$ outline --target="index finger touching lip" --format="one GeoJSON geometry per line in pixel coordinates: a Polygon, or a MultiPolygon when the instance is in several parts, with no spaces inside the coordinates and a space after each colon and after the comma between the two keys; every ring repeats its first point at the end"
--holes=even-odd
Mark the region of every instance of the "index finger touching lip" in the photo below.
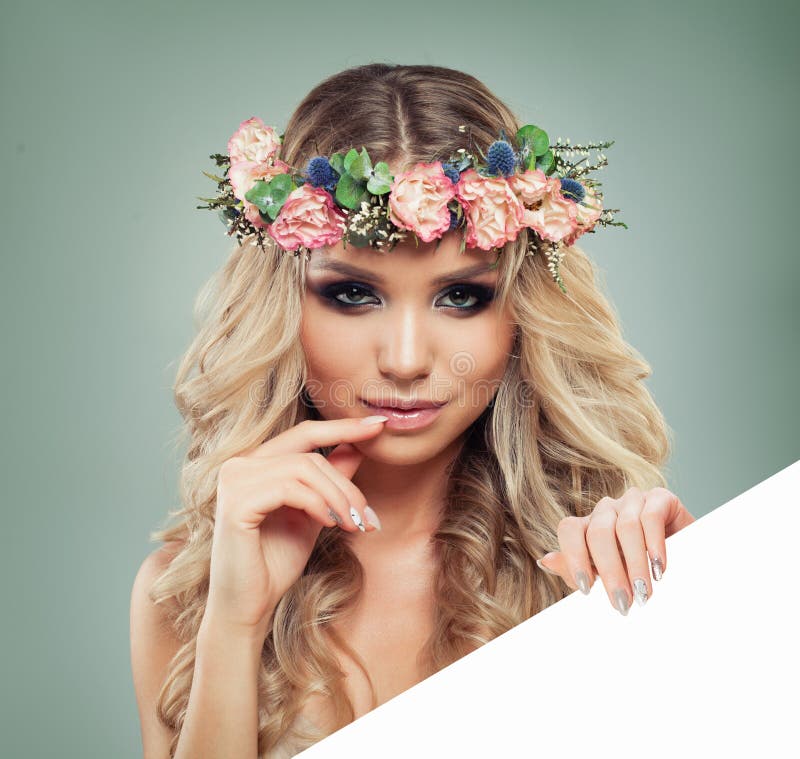
{"type": "Polygon", "coordinates": [[[334,446],[345,442],[365,440],[377,435],[384,427],[383,420],[372,423],[362,423],[363,419],[371,418],[376,419],[386,419],[375,415],[371,417],[346,418],[331,420],[305,420],[252,449],[252,456],[269,456],[295,452],[311,452],[323,446],[334,446]]]}

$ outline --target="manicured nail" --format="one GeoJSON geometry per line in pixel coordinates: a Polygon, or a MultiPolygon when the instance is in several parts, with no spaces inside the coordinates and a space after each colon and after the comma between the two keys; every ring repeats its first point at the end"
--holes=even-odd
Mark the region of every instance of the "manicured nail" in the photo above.
{"type": "Polygon", "coordinates": [[[636,578],[634,581],[634,595],[638,605],[642,606],[646,603],[648,598],[646,582],[640,578],[636,578]]]}
{"type": "Polygon", "coordinates": [[[661,559],[657,557],[651,559],[651,565],[653,576],[656,581],[661,580],[663,575],[663,565],[661,559]]]}
{"type": "Polygon", "coordinates": [[[371,416],[365,417],[360,420],[360,423],[365,424],[370,424],[387,421],[389,417],[382,415],[373,415],[371,416]]]}
{"type": "Polygon", "coordinates": [[[343,523],[341,517],[330,507],[328,513],[331,519],[333,519],[340,527],[343,523]]]}
{"type": "Polygon", "coordinates": [[[382,529],[380,521],[376,513],[371,507],[367,505],[364,509],[364,514],[367,522],[373,526],[378,530],[382,529]]]}
{"type": "Polygon", "coordinates": [[[536,562],[540,569],[552,575],[560,576],[558,574],[547,567],[540,561],[542,560],[537,559],[536,562]]]}
{"type": "Polygon", "coordinates": [[[576,574],[576,578],[578,585],[580,589],[583,594],[589,594],[589,584],[588,577],[585,572],[579,570],[576,574]]]}
{"type": "Polygon", "coordinates": [[[360,515],[354,506],[350,506],[350,515],[354,523],[362,532],[366,532],[366,528],[362,520],[360,515]]]}
{"type": "Polygon", "coordinates": [[[615,604],[618,611],[623,615],[627,615],[629,608],[629,603],[627,595],[624,589],[618,589],[614,591],[615,604]]]}

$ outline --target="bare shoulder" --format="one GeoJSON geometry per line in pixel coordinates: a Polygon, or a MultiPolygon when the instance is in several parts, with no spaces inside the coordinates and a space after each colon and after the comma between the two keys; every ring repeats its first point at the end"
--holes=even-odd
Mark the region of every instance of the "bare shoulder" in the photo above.
{"type": "Polygon", "coordinates": [[[180,547],[180,543],[170,542],[152,552],[144,559],[135,577],[131,591],[130,612],[130,650],[133,681],[139,713],[143,747],[145,759],[168,757],[172,733],[157,718],[156,705],[161,688],[166,677],[168,664],[180,647],[180,641],[168,623],[162,611],[150,598],[150,591],[155,581],[168,567],[180,547]]]}

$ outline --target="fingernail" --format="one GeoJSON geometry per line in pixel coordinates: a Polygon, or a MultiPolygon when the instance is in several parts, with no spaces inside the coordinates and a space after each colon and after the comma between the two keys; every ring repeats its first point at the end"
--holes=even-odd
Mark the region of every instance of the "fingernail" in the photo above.
{"type": "Polygon", "coordinates": [[[367,522],[373,526],[378,530],[382,529],[380,521],[377,515],[373,509],[368,505],[364,509],[364,514],[367,522]]]}
{"type": "Polygon", "coordinates": [[[539,559],[537,559],[536,562],[540,569],[552,575],[554,575],[558,576],[558,573],[555,572],[551,570],[544,565],[543,565],[539,559]]]}
{"type": "Polygon", "coordinates": [[[642,606],[646,603],[648,598],[646,582],[640,578],[636,578],[634,581],[634,595],[638,605],[642,606]]]}
{"type": "Polygon", "coordinates": [[[336,512],[331,508],[330,507],[328,513],[331,519],[332,518],[340,527],[342,524],[342,520],[338,513],[336,512]]]}
{"type": "Polygon", "coordinates": [[[651,559],[651,565],[653,576],[656,581],[661,580],[663,575],[663,565],[661,559],[657,557],[651,559]]]}
{"type": "Polygon", "coordinates": [[[365,417],[360,420],[360,424],[370,424],[387,421],[389,417],[382,415],[374,415],[365,417]]]}
{"type": "Polygon", "coordinates": [[[362,532],[366,532],[366,528],[362,520],[360,515],[354,506],[350,506],[350,515],[354,523],[362,532]]]}
{"type": "Polygon", "coordinates": [[[576,578],[579,588],[583,594],[589,594],[589,584],[588,577],[585,572],[579,570],[576,574],[576,578]]]}
{"type": "Polygon", "coordinates": [[[629,604],[627,594],[624,589],[617,589],[614,593],[615,603],[616,607],[621,614],[627,615],[629,608],[629,604]]]}

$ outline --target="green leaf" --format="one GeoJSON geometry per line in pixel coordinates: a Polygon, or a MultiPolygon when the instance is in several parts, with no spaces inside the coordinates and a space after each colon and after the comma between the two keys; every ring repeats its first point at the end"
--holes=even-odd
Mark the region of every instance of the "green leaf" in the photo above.
{"type": "Polygon", "coordinates": [[[375,195],[379,195],[384,194],[390,191],[393,178],[390,172],[388,164],[384,162],[380,162],[375,166],[373,175],[367,180],[367,188],[369,192],[375,195]]]}
{"type": "Polygon", "coordinates": [[[269,216],[271,221],[275,219],[288,196],[296,187],[290,174],[278,174],[268,183],[259,179],[245,195],[246,200],[252,203],[269,216]]]}
{"type": "Polygon", "coordinates": [[[348,173],[355,179],[360,180],[368,180],[372,175],[372,164],[366,148],[362,148],[361,153],[351,161],[347,168],[348,173]]]}
{"type": "Polygon", "coordinates": [[[339,153],[335,153],[328,159],[329,163],[334,170],[340,175],[345,174],[344,161],[343,156],[339,153]]]}
{"type": "Polygon", "coordinates": [[[359,208],[362,198],[365,199],[366,191],[365,183],[356,181],[349,173],[345,173],[340,178],[337,184],[335,192],[335,198],[341,206],[351,209],[359,208]]]}
{"type": "Polygon", "coordinates": [[[218,183],[222,183],[226,181],[225,179],[205,171],[202,171],[203,174],[218,183]]]}
{"type": "Polygon", "coordinates": [[[359,156],[358,152],[353,148],[351,148],[344,157],[343,163],[344,169],[346,173],[351,173],[350,168],[353,162],[357,160],[359,156]]]}
{"type": "Polygon", "coordinates": [[[555,167],[555,158],[554,154],[551,150],[547,150],[543,155],[537,157],[535,161],[535,168],[541,169],[547,175],[551,174],[555,167]]]}
{"type": "Polygon", "coordinates": [[[534,125],[525,125],[519,129],[515,136],[520,149],[527,145],[537,157],[546,153],[549,148],[549,138],[546,132],[540,128],[534,125]]]}

